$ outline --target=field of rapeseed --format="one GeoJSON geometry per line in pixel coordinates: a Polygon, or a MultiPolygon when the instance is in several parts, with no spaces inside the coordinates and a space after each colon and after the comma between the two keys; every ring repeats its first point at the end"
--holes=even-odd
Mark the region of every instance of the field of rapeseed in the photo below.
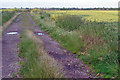
{"type": "Polygon", "coordinates": [[[45,12],[50,13],[52,18],[57,18],[57,16],[64,14],[62,15],[66,14],[73,15],[78,15],[83,17],[83,19],[85,19],[89,21],[93,21],[92,22],[94,21],[99,22],[118,22],[118,11],[110,11],[112,10],[108,11],[104,10],[103,11],[99,10],[101,11],[89,10],[78,10],[70,11],[72,10],[62,11],[57,10],[55,11],[47,11],[45,12]]]}

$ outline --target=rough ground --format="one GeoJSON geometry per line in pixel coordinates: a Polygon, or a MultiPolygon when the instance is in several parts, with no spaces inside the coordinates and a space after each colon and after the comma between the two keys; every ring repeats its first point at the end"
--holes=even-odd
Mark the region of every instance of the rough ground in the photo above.
{"type": "Polygon", "coordinates": [[[20,27],[21,22],[19,22],[18,23],[19,19],[21,19],[21,15],[15,20],[16,21],[12,23],[7,30],[3,33],[2,40],[2,78],[8,78],[12,77],[12,75],[16,74],[18,71],[19,67],[18,63],[19,59],[17,55],[18,54],[17,49],[17,44],[19,41],[19,36],[21,32],[21,25],[20,27]],[[16,35],[9,35],[6,33],[11,32],[13,31],[17,31],[19,33],[16,35]]]}
{"type": "Polygon", "coordinates": [[[80,59],[77,59],[75,55],[74,55],[70,52],[64,49],[63,50],[61,46],[60,48],[60,44],[53,39],[49,37],[49,34],[48,34],[43,31],[36,25],[35,24],[35,23],[29,15],[28,14],[29,20],[30,20],[32,25],[35,25],[29,28],[32,29],[32,30],[36,35],[37,36],[41,39],[39,40],[42,40],[44,45],[45,51],[52,57],[56,60],[60,62],[60,64],[62,64],[64,68],[63,71],[64,73],[65,71],[65,77],[68,78],[84,78],[95,77],[91,75],[91,72],[89,72],[89,66],[85,65],[80,59]],[[44,33],[46,35],[37,35],[38,32],[44,33]],[[89,73],[90,75],[87,74],[89,73]]]}
{"type": "MultiPolygon", "coordinates": [[[[50,35],[46,33],[39,28],[35,23],[30,16],[31,15],[28,15],[30,22],[31,20],[31,25],[34,25],[30,27],[29,27],[38,37],[43,42],[45,50],[50,56],[59,62],[59,64],[62,64],[63,68],[63,73],[65,73],[65,78],[88,78],[92,76],[87,74],[89,73],[90,75],[89,68],[89,67],[84,64],[81,60],[76,58],[76,56],[72,54],[68,51],[64,49],[62,49],[62,46],[61,48],[58,42],[57,42],[53,39],[48,36],[50,35]],[[45,33],[46,34],[41,36],[36,34],[39,32],[45,33]]],[[[18,54],[17,49],[17,43],[18,43],[20,39],[19,40],[19,35],[21,33],[22,29],[21,30],[22,16],[21,14],[14,23],[10,26],[9,27],[4,33],[2,37],[3,41],[2,39],[2,64],[3,62],[2,67],[3,65],[2,70],[3,70],[2,73],[2,77],[9,78],[7,77],[12,77],[12,74],[18,72],[19,67],[18,63],[19,59],[17,55],[18,54]],[[18,35],[9,35],[5,33],[9,32],[11,31],[17,31],[19,33],[18,35]],[[21,21],[18,20],[21,19],[21,21]]]]}

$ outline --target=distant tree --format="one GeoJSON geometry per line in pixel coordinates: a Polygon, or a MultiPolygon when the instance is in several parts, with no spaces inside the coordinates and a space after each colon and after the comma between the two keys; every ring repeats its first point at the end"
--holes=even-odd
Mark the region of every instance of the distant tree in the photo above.
{"type": "Polygon", "coordinates": [[[29,12],[31,10],[29,8],[25,8],[25,12],[29,12]]]}
{"type": "Polygon", "coordinates": [[[24,9],[28,9],[30,8],[26,8],[24,9]]]}

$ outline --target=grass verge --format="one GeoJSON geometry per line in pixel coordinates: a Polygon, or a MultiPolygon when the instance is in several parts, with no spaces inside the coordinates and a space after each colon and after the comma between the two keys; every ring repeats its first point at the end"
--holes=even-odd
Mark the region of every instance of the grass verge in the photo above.
{"type": "Polygon", "coordinates": [[[12,18],[15,14],[15,11],[10,11],[12,12],[6,11],[2,11],[2,25],[12,18]]]}
{"type": "MultiPolygon", "coordinates": [[[[60,65],[59,65],[57,61],[55,61],[53,57],[52,59],[44,50],[43,44],[42,43],[39,38],[36,37],[34,33],[26,28],[25,27],[24,25],[24,31],[21,35],[20,38],[21,36],[21,40],[19,44],[19,52],[18,56],[23,60],[21,62],[20,60],[21,68],[19,73],[20,77],[27,78],[62,78],[63,76],[63,74],[61,74],[61,69],[62,69],[60,65]]],[[[27,16],[26,18],[25,16],[25,20],[29,21],[27,16]]],[[[26,15],[25,13],[24,16],[26,15]]]]}
{"type": "MultiPolygon", "coordinates": [[[[78,53],[76,55],[77,57],[82,59],[85,63],[90,65],[96,70],[96,74],[99,73],[105,78],[114,78],[118,76],[118,72],[119,68],[118,63],[118,53],[117,55],[118,49],[117,43],[118,38],[117,36],[118,34],[116,29],[114,29],[118,26],[113,27],[115,23],[110,23],[98,22],[100,23],[94,22],[88,22],[82,21],[75,16],[70,16],[68,15],[64,17],[64,15],[57,18],[59,20],[51,20],[49,16],[45,12],[41,11],[37,10],[39,11],[32,12],[31,15],[36,23],[41,27],[41,29],[45,31],[50,34],[51,37],[55,39],[65,48],[74,53],[78,53]],[[81,21],[81,23],[79,26],[79,21],[81,21]],[[44,18],[39,17],[41,16],[44,16],[44,18]],[[72,18],[72,23],[71,21],[72,18]],[[72,24],[72,29],[71,27],[72,24]]],[[[78,18],[80,18],[79,16],[78,18]]]]}

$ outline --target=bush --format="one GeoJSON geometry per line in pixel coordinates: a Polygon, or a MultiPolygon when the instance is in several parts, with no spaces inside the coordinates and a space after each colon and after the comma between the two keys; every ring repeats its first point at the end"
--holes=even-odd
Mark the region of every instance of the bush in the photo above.
{"type": "Polygon", "coordinates": [[[79,25],[80,27],[83,23],[83,22],[81,18],[77,16],[67,15],[61,15],[63,16],[58,16],[57,20],[56,21],[57,26],[64,29],[68,31],[72,31],[76,29],[79,29],[79,25]]]}
{"type": "Polygon", "coordinates": [[[44,16],[40,16],[41,19],[44,19],[44,16]]]}

